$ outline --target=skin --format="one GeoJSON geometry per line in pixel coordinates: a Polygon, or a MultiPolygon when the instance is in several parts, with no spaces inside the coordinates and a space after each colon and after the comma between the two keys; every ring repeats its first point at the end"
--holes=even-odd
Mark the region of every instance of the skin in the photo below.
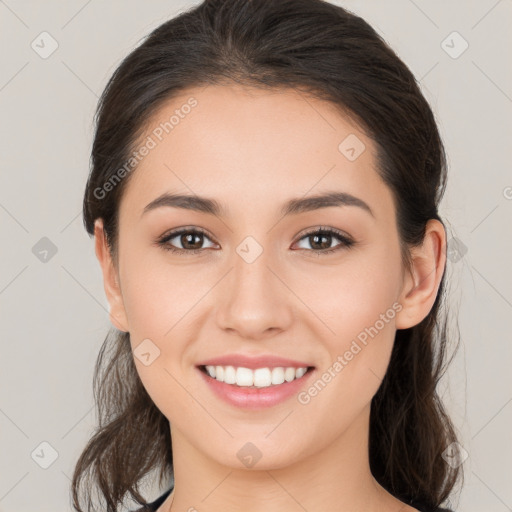
{"type": "MultiPolygon", "coordinates": [[[[231,84],[190,89],[162,106],[150,123],[147,134],[193,96],[199,103],[140,163],[123,194],[119,212],[119,258],[116,265],[107,248],[101,218],[95,224],[96,254],[101,265],[112,323],[120,330],[129,332],[133,350],[148,337],[161,353],[148,367],[134,357],[139,376],[152,399],[171,424],[176,489],[159,508],[159,512],[185,510],[276,512],[280,511],[401,512],[416,510],[391,496],[376,481],[369,470],[368,439],[370,404],[387,369],[396,330],[417,325],[433,307],[445,264],[445,232],[441,222],[429,220],[423,245],[412,250],[413,266],[410,273],[402,266],[392,193],[376,172],[374,143],[353,123],[328,103],[290,90],[263,91],[231,84]],[[229,353],[272,354],[308,362],[316,367],[312,383],[345,352],[359,333],[373,324],[396,302],[402,309],[306,406],[294,398],[260,411],[241,410],[213,396],[195,367],[201,360],[229,353]],[[286,200],[333,190],[347,192],[367,202],[375,216],[355,206],[338,206],[282,217],[279,210],[286,200]],[[142,215],[145,206],[164,192],[190,193],[214,198],[228,209],[224,217],[165,206],[142,215]],[[169,230],[185,226],[206,229],[200,254],[172,254],[154,243],[169,230]],[[304,233],[320,226],[336,228],[356,240],[356,245],[325,255],[304,233]],[[365,143],[366,150],[352,163],[337,148],[350,133],[365,143]],[[252,236],[264,250],[252,264],[240,257],[235,248],[248,236],[252,236]],[[236,453],[250,440],[263,455],[252,468],[244,467],[236,453]]],[[[183,237],[168,242],[181,249],[183,237]]],[[[329,243],[334,247],[341,243],[334,236],[329,243]]]]}

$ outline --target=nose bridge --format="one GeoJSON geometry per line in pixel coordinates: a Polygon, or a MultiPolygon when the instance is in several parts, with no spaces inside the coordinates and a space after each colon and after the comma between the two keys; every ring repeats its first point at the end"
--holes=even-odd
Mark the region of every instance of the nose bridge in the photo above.
{"type": "Polygon", "coordinates": [[[274,294],[270,294],[270,290],[276,284],[271,282],[273,276],[268,267],[272,268],[272,251],[267,243],[267,239],[262,240],[262,236],[259,242],[253,235],[248,235],[241,241],[235,249],[235,255],[233,255],[233,272],[232,279],[233,293],[237,294],[240,298],[246,295],[251,296],[256,300],[264,297],[271,300],[274,294]]]}
{"type": "Polygon", "coordinates": [[[273,258],[272,249],[264,246],[266,238],[261,243],[253,236],[248,235],[235,248],[230,266],[232,270],[224,283],[218,303],[219,322],[223,328],[230,328],[238,331],[241,336],[256,337],[271,328],[284,329],[291,318],[290,305],[285,296],[288,291],[274,274],[275,261],[279,258],[273,258]]]}

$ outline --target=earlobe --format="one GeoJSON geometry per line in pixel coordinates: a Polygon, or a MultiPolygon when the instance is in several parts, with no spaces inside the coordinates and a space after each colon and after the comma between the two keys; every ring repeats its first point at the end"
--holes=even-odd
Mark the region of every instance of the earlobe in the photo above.
{"type": "Polygon", "coordinates": [[[411,249],[412,269],[407,274],[399,301],[403,308],[396,317],[396,329],[404,329],[412,327],[420,323],[429,313],[436,299],[446,262],[446,234],[443,224],[435,219],[430,219],[427,224],[423,245],[411,249]]]}
{"type": "Polygon", "coordinates": [[[104,288],[110,307],[110,322],[119,330],[125,332],[129,332],[127,318],[122,295],[116,270],[113,263],[103,227],[103,219],[96,219],[94,227],[95,245],[95,252],[102,270],[104,288]]]}

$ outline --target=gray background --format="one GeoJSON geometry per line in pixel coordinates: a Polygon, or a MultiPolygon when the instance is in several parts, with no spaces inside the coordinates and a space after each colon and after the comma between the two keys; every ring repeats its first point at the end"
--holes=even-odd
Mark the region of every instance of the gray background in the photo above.
{"type": "MultiPolygon", "coordinates": [[[[195,1],[30,1],[0,0],[0,106],[1,132],[0,219],[2,246],[0,253],[1,374],[0,397],[0,512],[14,512],[70,510],[69,486],[74,464],[96,424],[92,398],[92,372],[97,353],[109,327],[108,308],[93,244],[82,227],[81,204],[88,169],[93,130],[92,119],[98,97],[120,60],[151,30],[195,1]],[[32,41],[40,53],[51,49],[49,37],[39,35],[46,30],[58,44],[56,51],[45,59],[31,47],[32,41]]],[[[511,233],[512,203],[512,174],[510,168],[512,89],[510,58],[512,9],[511,0],[449,1],[442,0],[346,1],[337,2],[365,18],[385,38],[421,81],[422,87],[436,114],[449,156],[449,186],[440,212],[449,223],[451,241],[448,266],[452,282],[451,304],[458,314],[462,345],[440,388],[469,456],[464,462],[466,486],[452,505],[465,512],[503,512],[512,509],[512,390],[510,318],[512,311],[511,233]],[[465,40],[470,45],[461,55],[465,40]]],[[[160,489],[148,487],[148,494],[156,497],[160,489]]]]}

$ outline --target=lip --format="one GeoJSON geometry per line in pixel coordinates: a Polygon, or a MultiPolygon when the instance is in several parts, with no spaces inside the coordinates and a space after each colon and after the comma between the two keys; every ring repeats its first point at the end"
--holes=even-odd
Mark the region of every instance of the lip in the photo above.
{"type": "Polygon", "coordinates": [[[218,397],[229,404],[236,407],[251,410],[261,409],[271,407],[284,402],[294,396],[296,396],[301,389],[308,385],[308,382],[316,372],[314,367],[309,366],[307,371],[301,378],[288,382],[263,388],[246,387],[242,387],[218,381],[210,376],[198,366],[197,369],[201,377],[211,391],[218,397]]]}
{"type": "Polygon", "coordinates": [[[267,355],[251,356],[240,354],[229,354],[203,361],[196,365],[197,367],[204,366],[227,366],[242,367],[254,370],[258,368],[292,367],[299,368],[304,367],[308,368],[314,366],[308,363],[272,355],[267,355]]]}

